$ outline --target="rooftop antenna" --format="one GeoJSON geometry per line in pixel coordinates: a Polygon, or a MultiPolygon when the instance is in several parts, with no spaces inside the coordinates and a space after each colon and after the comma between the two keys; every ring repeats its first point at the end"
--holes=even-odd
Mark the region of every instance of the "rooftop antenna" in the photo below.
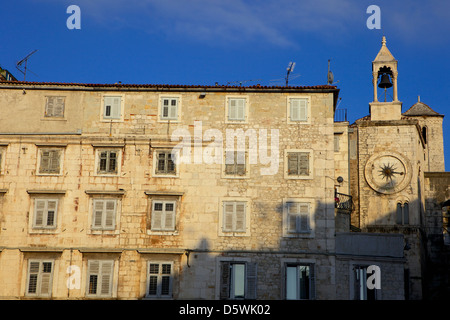
{"type": "Polygon", "coordinates": [[[332,84],[334,80],[334,76],[331,70],[330,69],[330,65],[331,59],[328,59],[328,67],[327,80],[327,84],[330,85],[332,84]]]}
{"type": "Polygon", "coordinates": [[[290,73],[292,73],[295,67],[296,62],[290,62],[288,65],[287,69],[287,73],[285,78],[286,84],[287,87],[288,85],[290,73]]]}
{"type": "Polygon", "coordinates": [[[27,62],[31,55],[35,53],[38,50],[35,50],[30,53],[24,58],[18,62],[16,63],[16,67],[20,72],[24,74],[24,82],[26,78],[27,68],[27,62]],[[23,70],[20,69],[20,66],[21,68],[23,64],[23,70]]]}

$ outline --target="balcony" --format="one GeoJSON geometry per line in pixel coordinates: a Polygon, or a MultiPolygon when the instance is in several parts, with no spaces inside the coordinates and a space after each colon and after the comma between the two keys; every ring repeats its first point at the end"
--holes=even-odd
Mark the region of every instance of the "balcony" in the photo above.
{"type": "Polygon", "coordinates": [[[352,196],[345,194],[335,192],[335,208],[342,212],[349,213],[353,212],[354,206],[352,199],[352,196]]]}

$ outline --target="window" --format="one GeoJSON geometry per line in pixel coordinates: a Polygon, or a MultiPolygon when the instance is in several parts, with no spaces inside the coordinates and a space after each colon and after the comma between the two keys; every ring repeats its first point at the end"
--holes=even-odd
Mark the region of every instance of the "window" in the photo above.
{"type": "Polygon", "coordinates": [[[26,295],[33,296],[50,297],[51,293],[53,269],[53,261],[41,260],[29,260],[28,266],[27,283],[26,295]]]}
{"type": "Polygon", "coordinates": [[[39,174],[60,174],[61,170],[62,154],[62,149],[54,148],[50,148],[46,149],[40,149],[40,155],[39,174]]]}
{"type": "Polygon", "coordinates": [[[153,200],[152,204],[151,223],[151,230],[158,231],[171,231],[175,230],[176,205],[176,201],[169,201],[153,200]]]}
{"type": "Polygon", "coordinates": [[[98,164],[97,173],[102,174],[117,174],[118,172],[119,151],[117,150],[99,150],[98,153],[98,164]]]}
{"type": "Polygon", "coordinates": [[[161,97],[161,102],[160,119],[163,120],[178,120],[179,106],[179,98],[171,97],[163,97],[162,99],[161,97]]]}
{"type": "Polygon", "coordinates": [[[238,152],[239,151],[234,151],[233,155],[233,159],[232,163],[226,163],[228,162],[226,159],[225,164],[225,174],[228,175],[245,176],[246,174],[246,155],[244,151],[238,152]]]}
{"type": "Polygon", "coordinates": [[[156,163],[155,174],[162,174],[175,175],[176,173],[176,168],[172,153],[169,151],[160,151],[156,152],[156,163]]]}
{"type": "Polygon", "coordinates": [[[310,212],[310,203],[292,202],[285,202],[285,210],[286,214],[285,221],[285,226],[287,233],[295,234],[298,233],[307,233],[311,232],[309,220],[310,212]]]}
{"type": "Polygon", "coordinates": [[[340,134],[334,134],[334,152],[339,152],[340,150],[340,144],[339,146],[340,138],[340,134]]]}
{"type": "Polygon", "coordinates": [[[171,262],[149,262],[148,267],[147,290],[146,294],[148,297],[167,298],[172,298],[172,285],[173,277],[172,273],[173,265],[171,262]]]}
{"type": "Polygon", "coordinates": [[[308,152],[288,152],[287,160],[288,162],[288,169],[287,171],[289,176],[309,176],[310,172],[310,163],[309,159],[310,157],[310,153],[308,152]]]}
{"type": "Polygon", "coordinates": [[[314,268],[314,264],[287,264],[285,271],[285,287],[286,289],[285,296],[287,300],[306,300],[315,299],[315,283],[314,268]]]}
{"type": "Polygon", "coordinates": [[[256,299],[257,268],[256,263],[237,261],[220,261],[220,299],[256,299]]]}
{"type": "Polygon", "coordinates": [[[290,98],[289,101],[289,120],[292,122],[307,122],[308,120],[308,99],[306,98],[290,98]]]}
{"type": "Polygon", "coordinates": [[[354,269],[355,284],[354,295],[354,299],[357,300],[376,300],[376,289],[369,289],[367,285],[367,281],[368,277],[367,272],[367,267],[369,266],[355,266],[354,269]]]}
{"type": "Polygon", "coordinates": [[[403,203],[403,205],[401,202],[397,203],[396,218],[396,223],[400,225],[408,225],[409,223],[409,203],[407,202],[403,203]]]}
{"type": "Polygon", "coordinates": [[[244,98],[228,98],[228,103],[227,108],[228,106],[227,119],[230,121],[245,121],[246,119],[246,99],[244,98]]]}
{"type": "Polygon", "coordinates": [[[33,226],[35,228],[56,228],[56,221],[58,205],[58,199],[35,199],[34,213],[33,226]]]}
{"type": "Polygon", "coordinates": [[[246,232],[246,202],[242,202],[234,201],[236,202],[227,201],[223,203],[223,221],[222,226],[223,232],[246,232]]]}
{"type": "Polygon", "coordinates": [[[63,118],[64,116],[65,101],[65,97],[57,96],[47,96],[46,99],[45,113],[44,116],[49,118],[52,117],[59,118],[63,118]]]}
{"type": "Polygon", "coordinates": [[[93,199],[93,211],[92,228],[102,230],[115,230],[115,225],[117,206],[117,199],[93,199]]]}
{"type": "Polygon", "coordinates": [[[110,260],[88,260],[88,272],[87,279],[88,283],[87,288],[87,296],[98,297],[108,297],[112,296],[112,283],[113,275],[114,261],[110,260]]]}
{"type": "Polygon", "coordinates": [[[103,100],[104,100],[103,115],[103,119],[121,119],[121,109],[122,97],[120,96],[105,96],[103,100]]]}

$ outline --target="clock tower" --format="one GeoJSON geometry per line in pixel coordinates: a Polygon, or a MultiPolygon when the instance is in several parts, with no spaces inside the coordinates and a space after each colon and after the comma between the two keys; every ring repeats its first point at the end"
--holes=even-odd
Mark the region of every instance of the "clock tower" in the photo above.
{"type": "Polygon", "coordinates": [[[397,61],[386,46],[386,38],[383,37],[380,50],[372,63],[373,101],[369,103],[370,114],[358,120],[352,125],[349,136],[350,148],[351,193],[355,203],[355,212],[352,216],[352,226],[363,232],[403,234],[405,251],[405,281],[407,289],[404,296],[413,299],[422,299],[422,244],[421,233],[424,216],[424,186],[425,154],[426,146],[420,125],[417,119],[402,115],[402,103],[398,100],[397,82],[398,76],[397,61]]]}

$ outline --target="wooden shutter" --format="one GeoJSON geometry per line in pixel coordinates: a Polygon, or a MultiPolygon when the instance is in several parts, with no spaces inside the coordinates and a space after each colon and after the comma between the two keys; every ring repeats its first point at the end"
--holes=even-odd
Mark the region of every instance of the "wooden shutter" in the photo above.
{"type": "Polygon", "coordinates": [[[247,283],[245,297],[247,299],[252,299],[252,300],[256,299],[257,295],[257,290],[256,292],[257,284],[257,264],[255,263],[247,263],[246,266],[247,270],[246,271],[246,281],[247,283]]]}
{"type": "Polygon", "coordinates": [[[162,227],[163,212],[164,208],[164,203],[159,201],[158,202],[154,201],[153,203],[153,207],[151,221],[151,226],[152,230],[160,230],[162,227]]]}
{"type": "Polygon", "coordinates": [[[51,287],[52,273],[53,263],[51,262],[42,262],[42,267],[40,283],[40,294],[43,295],[49,295],[51,292],[51,287]]]}
{"type": "Polygon", "coordinates": [[[28,281],[28,288],[27,292],[31,294],[33,294],[37,293],[38,287],[38,279],[40,267],[40,262],[36,261],[30,261],[29,263],[29,267],[28,274],[29,272],[28,281]]]}
{"type": "Polygon", "coordinates": [[[50,227],[55,225],[55,220],[57,212],[57,205],[58,201],[56,200],[47,200],[47,216],[45,224],[46,226],[50,227]]]}
{"type": "Polygon", "coordinates": [[[36,199],[35,202],[35,225],[36,227],[40,227],[44,225],[44,217],[46,205],[46,200],[38,199],[36,199]]]}
{"type": "Polygon", "coordinates": [[[102,226],[102,220],[104,209],[104,201],[102,200],[94,200],[94,210],[93,223],[93,227],[97,228],[101,228],[102,226]]]}
{"type": "Polygon", "coordinates": [[[296,121],[300,120],[300,111],[299,100],[297,99],[291,99],[290,102],[290,115],[291,121],[296,121]]]}
{"type": "Polygon", "coordinates": [[[100,280],[101,278],[100,291],[101,295],[105,295],[107,296],[111,295],[112,273],[113,275],[113,261],[102,261],[101,264],[101,275],[100,280]]]}
{"type": "Polygon", "coordinates": [[[316,298],[316,289],[315,270],[315,266],[314,264],[310,264],[309,266],[310,278],[310,299],[313,300],[316,298]]]}
{"type": "Polygon", "coordinates": [[[120,119],[121,115],[121,97],[118,97],[110,96],[108,97],[104,97],[104,117],[107,118],[116,119],[120,119]]]}
{"type": "Polygon", "coordinates": [[[298,153],[288,153],[287,159],[288,163],[288,175],[298,175],[298,153]]]}
{"type": "Polygon", "coordinates": [[[305,99],[299,99],[299,119],[297,120],[302,121],[307,121],[307,100],[305,99]]]}
{"type": "Polygon", "coordinates": [[[241,202],[239,202],[235,204],[235,226],[233,231],[244,232],[245,232],[246,222],[246,212],[245,208],[246,204],[241,202]]]}
{"type": "Polygon", "coordinates": [[[309,231],[309,204],[305,203],[301,203],[303,204],[298,204],[299,222],[299,231],[309,231]]]}
{"type": "Polygon", "coordinates": [[[220,299],[227,299],[229,298],[230,284],[230,278],[231,274],[230,269],[230,262],[221,262],[220,265],[220,299]]]}
{"type": "Polygon", "coordinates": [[[309,175],[309,153],[307,152],[300,152],[298,156],[298,170],[299,170],[298,174],[301,175],[309,175]]]}
{"type": "Polygon", "coordinates": [[[235,120],[237,117],[237,111],[236,100],[234,99],[230,99],[229,102],[229,107],[228,112],[229,120],[235,120]]]}
{"type": "Polygon", "coordinates": [[[105,216],[105,220],[104,227],[107,229],[114,229],[115,224],[116,206],[117,201],[115,200],[105,200],[105,211],[104,209],[105,216]]]}
{"type": "Polygon", "coordinates": [[[177,99],[172,99],[170,100],[169,117],[171,119],[177,119],[178,113],[178,103],[177,99]]]}
{"type": "Polygon", "coordinates": [[[245,99],[237,99],[236,103],[237,109],[237,119],[240,120],[245,120],[245,99]]]}
{"type": "Polygon", "coordinates": [[[164,229],[167,230],[174,230],[175,228],[175,218],[176,206],[175,202],[165,202],[164,205],[164,229]]]}
{"type": "Polygon", "coordinates": [[[246,172],[245,165],[245,152],[235,152],[235,156],[236,172],[237,175],[245,175],[245,170],[246,172]]]}
{"type": "Polygon", "coordinates": [[[234,210],[235,208],[234,203],[230,202],[225,202],[223,205],[223,231],[233,231],[233,220],[234,210]]]}

